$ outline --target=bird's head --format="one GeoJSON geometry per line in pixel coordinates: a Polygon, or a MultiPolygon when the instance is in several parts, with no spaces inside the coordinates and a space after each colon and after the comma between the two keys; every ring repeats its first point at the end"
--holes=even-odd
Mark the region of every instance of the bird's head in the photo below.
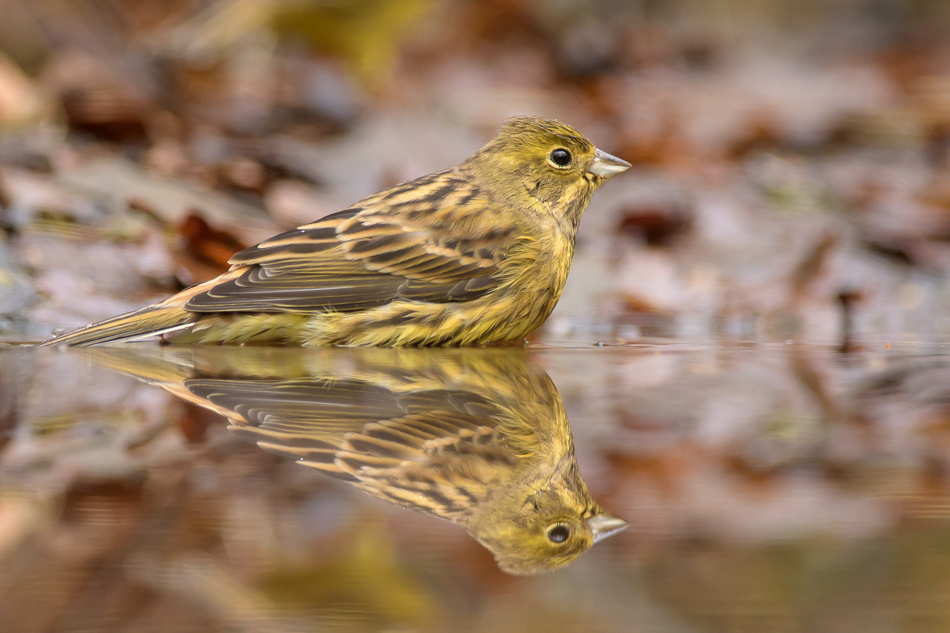
{"type": "Polygon", "coordinates": [[[598,541],[627,528],[627,523],[605,511],[592,499],[576,468],[570,468],[571,472],[547,482],[543,488],[530,492],[519,507],[515,508],[505,503],[499,504],[497,512],[470,533],[493,553],[500,568],[512,574],[527,575],[554,570],[568,564],[598,541]]]}
{"type": "Polygon", "coordinates": [[[462,167],[469,167],[495,191],[511,197],[515,203],[524,202],[531,207],[569,221],[575,228],[595,189],[608,180],[629,168],[630,164],[597,148],[585,137],[569,126],[555,120],[524,116],[507,120],[495,138],[465,162],[462,167]]]}

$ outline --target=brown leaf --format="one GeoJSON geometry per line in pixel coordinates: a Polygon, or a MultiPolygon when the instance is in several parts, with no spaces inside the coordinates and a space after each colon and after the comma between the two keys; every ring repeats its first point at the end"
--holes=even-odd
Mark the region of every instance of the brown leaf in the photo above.
{"type": "Polygon", "coordinates": [[[185,268],[189,278],[185,283],[195,283],[212,278],[229,268],[228,261],[232,255],[246,247],[234,235],[229,232],[214,228],[196,212],[191,212],[177,229],[184,242],[182,255],[179,259],[179,264],[185,268]]]}

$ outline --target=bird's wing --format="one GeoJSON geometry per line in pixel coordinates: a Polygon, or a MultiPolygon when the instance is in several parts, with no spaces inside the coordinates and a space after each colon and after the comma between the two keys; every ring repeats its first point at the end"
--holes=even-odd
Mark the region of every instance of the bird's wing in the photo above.
{"type": "Polygon", "coordinates": [[[376,496],[406,506],[442,516],[470,509],[484,496],[488,479],[496,477],[500,469],[514,467],[519,457],[499,439],[495,406],[479,395],[462,391],[439,390],[402,394],[359,380],[310,381],[189,379],[184,384],[202,406],[230,412],[231,432],[269,451],[291,458],[335,477],[354,483],[376,496]]]}
{"type": "Polygon", "coordinates": [[[478,186],[451,170],[410,181],[371,196],[351,208],[274,237],[235,255],[231,260],[232,270],[217,283],[187,300],[186,309],[197,312],[243,311],[282,312],[323,310],[345,312],[383,305],[401,299],[434,302],[462,301],[477,298],[501,284],[499,265],[515,238],[515,230],[502,207],[490,200],[478,186]]]}

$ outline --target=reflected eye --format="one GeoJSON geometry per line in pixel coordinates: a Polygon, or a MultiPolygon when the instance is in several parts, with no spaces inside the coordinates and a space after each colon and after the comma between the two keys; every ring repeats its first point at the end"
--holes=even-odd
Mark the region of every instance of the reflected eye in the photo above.
{"type": "Polygon", "coordinates": [[[558,525],[551,529],[547,535],[550,540],[555,543],[562,543],[568,539],[570,535],[570,531],[568,527],[562,525],[558,525]]]}
{"type": "Polygon", "coordinates": [[[559,148],[552,151],[550,155],[552,162],[559,166],[563,167],[567,166],[571,163],[572,157],[571,153],[567,150],[563,148],[559,148]]]}

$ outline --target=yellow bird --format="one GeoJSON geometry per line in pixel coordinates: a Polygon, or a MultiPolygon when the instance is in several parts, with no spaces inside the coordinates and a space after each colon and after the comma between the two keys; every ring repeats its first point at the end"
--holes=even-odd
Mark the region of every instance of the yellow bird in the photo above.
{"type": "Polygon", "coordinates": [[[370,349],[309,352],[270,348],[183,348],[128,346],[85,351],[93,362],[136,377],[231,419],[231,432],[264,448],[351,484],[376,497],[456,523],[493,553],[501,569],[514,574],[530,574],[562,567],[590,548],[592,544],[625,528],[627,523],[603,510],[591,497],[576,464],[570,427],[558,391],[546,373],[521,350],[504,349],[431,351],[370,349]]]}
{"type": "Polygon", "coordinates": [[[43,344],[89,345],[159,336],[172,343],[254,343],[318,346],[452,346],[518,340],[540,326],[554,309],[567,279],[579,223],[595,189],[631,165],[600,150],[576,130],[555,120],[519,116],[506,122],[497,137],[458,166],[394,186],[366,198],[344,210],[276,236],[234,255],[230,271],[146,308],[93,324],[43,344]]]}

